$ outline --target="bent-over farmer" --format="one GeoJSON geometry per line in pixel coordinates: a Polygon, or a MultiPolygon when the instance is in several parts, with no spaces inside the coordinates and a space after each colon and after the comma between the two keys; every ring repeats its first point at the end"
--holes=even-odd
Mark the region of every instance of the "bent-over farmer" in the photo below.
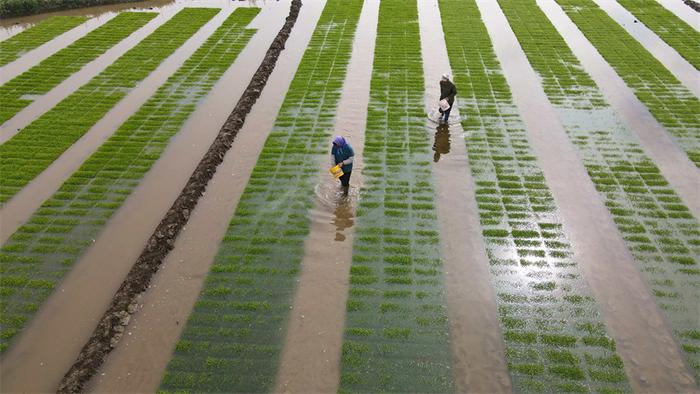
{"type": "Polygon", "coordinates": [[[441,115],[439,124],[448,124],[449,117],[457,92],[456,86],[451,82],[447,73],[442,75],[440,83],[440,101],[446,99],[450,107],[444,111],[440,108],[441,115]]]}
{"type": "Polygon", "coordinates": [[[342,186],[347,189],[349,186],[349,182],[353,166],[354,156],[354,151],[348,142],[341,136],[335,136],[332,141],[331,158],[332,167],[340,164],[343,172],[343,175],[339,178],[342,186]]]}

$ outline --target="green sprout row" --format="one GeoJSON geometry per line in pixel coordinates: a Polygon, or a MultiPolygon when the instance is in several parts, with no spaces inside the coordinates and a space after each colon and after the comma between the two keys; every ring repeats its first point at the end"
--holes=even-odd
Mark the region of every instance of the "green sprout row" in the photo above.
{"type": "MultiPolygon", "coordinates": [[[[660,307],[666,315],[691,365],[700,372],[700,326],[695,313],[700,307],[700,224],[675,193],[659,170],[645,153],[637,138],[605,101],[600,91],[588,75],[583,72],[581,64],[534,0],[498,0],[532,66],[542,79],[545,89],[569,137],[576,147],[593,182],[646,279],[660,307]],[[575,88],[562,89],[560,81],[569,81],[575,88]]],[[[609,18],[601,12],[588,14],[584,21],[574,17],[576,22],[596,26],[599,17],[609,18]]],[[[564,7],[569,14],[578,14],[583,8],[564,7]]],[[[617,35],[611,43],[623,39],[617,35]]]]}
{"type": "Polygon", "coordinates": [[[3,105],[0,109],[0,124],[6,121],[32,102],[32,98],[22,97],[26,95],[43,95],[56,86],[66,78],[81,69],[84,65],[98,57],[108,49],[144,25],[158,14],[154,13],[144,13],[124,12],[109,21],[86,35],[0,87],[0,101],[3,105]]]}
{"type": "MultiPolygon", "coordinates": [[[[135,114],[128,119],[61,187],[55,194],[42,205],[26,224],[20,227],[0,250],[0,351],[4,351],[14,335],[21,330],[65,275],[96,239],[108,220],[138,185],[140,180],[164,151],[169,142],[250,40],[255,31],[245,28],[260,10],[255,8],[238,8],[135,114]]],[[[193,30],[188,25],[201,26],[203,22],[218,13],[220,9],[184,9],[175,23],[180,30],[193,30]]]]}
{"type": "Polygon", "coordinates": [[[328,0],[292,81],[273,128],[265,143],[196,303],[167,368],[160,390],[164,392],[259,392],[272,390],[286,331],[286,325],[304,252],[304,240],[309,232],[309,211],[314,205],[314,192],[320,164],[326,163],[330,147],[329,141],[352,48],[352,44],[362,6],[362,0],[328,0]]]}
{"type": "Polygon", "coordinates": [[[581,270],[573,255],[571,244],[562,230],[562,221],[542,171],[539,167],[525,128],[514,102],[477,6],[473,0],[440,0],[439,4],[451,68],[460,93],[458,103],[464,129],[468,136],[466,143],[470,166],[475,185],[476,200],[491,272],[491,280],[497,296],[497,303],[510,375],[515,392],[624,392],[630,389],[614,341],[608,334],[604,322],[581,270]]]}
{"type": "Polygon", "coordinates": [[[132,89],[216,14],[219,9],[208,9],[188,8],[181,11],[113,63],[102,72],[23,129],[0,147],[0,172],[4,175],[0,179],[0,203],[4,203],[46,168],[83,135],[132,89]]]}
{"type": "Polygon", "coordinates": [[[655,33],[663,40],[672,47],[684,58],[697,69],[700,69],[700,33],[655,0],[617,0],[628,10],[645,25],[655,33]]]}
{"type": "Polygon", "coordinates": [[[674,138],[695,165],[700,166],[700,100],[684,86],[655,58],[637,41],[591,0],[556,0],[588,39],[635,93],[637,97],[674,138]]]}
{"type": "Polygon", "coordinates": [[[436,210],[434,202],[435,191],[431,167],[432,154],[430,137],[426,131],[424,105],[424,78],[416,1],[384,0],[380,3],[364,147],[363,183],[358,210],[351,268],[344,341],[342,351],[340,392],[454,392],[451,350],[436,210]]]}
{"type": "Polygon", "coordinates": [[[23,31],[12,37],[0,42],[0,66],[5,65],[19,58],[25,53],[42,45],[59,35],[64,33],[72,29],[85,22],[89,18],[80,16],[53,16],[23,31]]]}

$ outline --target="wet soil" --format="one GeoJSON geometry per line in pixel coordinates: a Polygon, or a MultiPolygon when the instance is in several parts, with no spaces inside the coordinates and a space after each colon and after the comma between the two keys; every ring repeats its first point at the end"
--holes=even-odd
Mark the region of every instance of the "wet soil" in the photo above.
{"type": "MultiPolygon", "coordinates": [[[[4,243],[21,225],[25,223],[44,201],[50,197],[75,170],[107,139],[112,135],[125,120],[139,109],[151,96],[213,32],[224,19],[224,13],[220,13],[204,26],[161,64],[146,78],[141,82],[86,133],[48,167],[0,208],[0,216],[4,225],[0,229],[0,243],[4,243]]],[[[23,127],[41,115],[38,111],[47,104],[59,102],[77,88],[69,83],[86,83],[94,76],[164,23],[181,9],[181,7],[170,7],[153,20],[103,55],[45,95],[46,102],[32,104],[7,122],[0,129],[3,133],[0,142],[4,142],[9,136],[5,132],[7,125],[17,126],[17,122],[25,121],[23,127]]]]}
{"type": "Polygon", "coordinates": [[[146,290],[153,276],[167,255],[173,248],[175,240],[189,219],[190,213],[196,205],[225,155],[265,85],[298,17],[301,1],[293,0],[287,20],[268,50],[263,61],[216,138],[168,212],[149,239],[145,248],[115,295],[109,308],[101,319],[87,344],[83,348],[76,362],[66,374],[57,391],[68,393],[81,391],[84,385],[101,365],[105,357],[120,340],[132,314],[137,310],[138,296],[146,290]]]}
{"type": "Polygon", "coordinates": [[[625,365],[625,370],[634,390],[642,392],[689,392],[695,389],[694,379],[684,364],[682,354],[631,255],[590,179],[553,108],[546,97],[538,78],[528,62],[497,3],[484,0],[477,0],[498,57],[528,131],[532,145],[563,220],[566,233],[574,244],[574,253],[596,298],[625,365]]]}
{"type": "Polygon", "coordinates": [[[698,3],[692,0],[684,0],[684,4],[685,4],[692,9],[697,12],[700,12],[700,3],[698,3]]]}
{"type": "Polygon", "coordinates": [[[594,0],[594,2],[627,31],[632,36],[638,41],[686,87],[696,96],[700,98],[700,72],[684,59],[670,46],[642,23],[638,22],[634,16],[617,2],[612,0],[594,0]]]}
{"type": "Polygon", "coordinates": [[[352,53],[338,106],[333,133],[347,137],[355,152],[350,191],[345,193],[334,178],[328,172],[329,160],[322,160],[319,170],[315,206],[311,211],[310,233],[306,240],[300,275],[287,328],[287,332],[276,379],[275,392],[337,392],[340,379],[340,364],[345,322],[346,303],[349,285],[349,271],[352,259],[354,214],[362,182],[364,135],[366,123],[379,5],[379,0],[371,0],[364,3],[355,35],[352,53]]]}
{"type": "Polygon", "coordinates": [[[618,114],[639,139],[648,154],[695,217],[700,217],[700,172],[665,129],[649,112],[645,105],[638,100],[633,92],[576,27],[554,0],[539,0],[538,4],[552,22],[555,27],[564,38],[585,69],[602,91],[604,96],[618,114]]]}
{"type": "MultiPolygon", "coordinates": [[[[303,6],[297,23],[260,98],[248,116],[231,149],[220,166],[175,244],[175,248],[167,257],[158,273],[154,276],[149,289],[139,300],[139,310],[125,329],[128,333],[109,356],[96,376],[86,387],[86,391],[101,392],[153,392],[157,390],[172,352],[190,313],[238,202],[277,114],[323,8],[323,2],[312,2],[303,6]]],[[[261,28],[239,59],[249,66],[251,75],[276,33],[276,29],[269,26],[281,26],[289,8],[289,1],[269,3],[274,14],[264,18],[266,6],[250,27],[261,28]],[[265,36],[258,41],[260,34],[265,36]]],[[[239,90],[237,84],[248,77],[246,69],[236,66],[222,78],[220,92],[214,92],[207,102],[216,103],[201,114],[204,119],[209,111],[210,121],[217,129],[225,120],[233,104],[227,96],[239,90]]],[[[153,179],[145,179],[144,184],[160,183],[145,192],[143,198],[151,205],[163,204],[158,189],[172,189],[172,180],[162,179],[172,175],[172,168],[186,155],[201,157],[203,153],[189,152],[174,153],[171,157],[162,156],[160,161],[168,161],[159,169],[153,168],[153,179]]],[[[182,144],[184,150],[192,144],[211,139],[200,135],[205,131],[194,126],[190,136],[181,135],[173,144],[182,144]]],[[[120,231],[123,238],[145,239],[148,234],[141,237],[129,235],[129,220],[125,219],[120,231]]],[[[104,250],[101,257],[108,257],[109,251],[104,250]]],[[[135,210],[139,202],[134,200],[132,205],[135,210]]],[[[190,173],[195,164],[183,172],[190,173]]],[[[165,193],[175,197],[176,191],[165,193]]],[[[142,214],[152,216],[147,209],[142,214]]],[[[141,250],[136,250],[132,262],[141,250]]],[[[181,185],[186,179],[176,182],[181,185]]]]}
{"type": "MultiPolygon", "coordinates": [[[[450,112],[450,126],[439,126],[430,120],[426,121],[426,133],[434,134],[433,174],[436,181],[436,203],[440,232],[442,259],[444,265],[448,314],[450,329],[450,340],[453,356],[453,375],[457,392],[511,392],[512,388],[505,359],[504,344],[500,334],[500,327],[494,291],[491,285],[488,259],[483,241],[474,192],[474,185],[466,151],[464,131],[459,122],[452,122],[453,118],[460,118],[456,107],[450,112]]],[[[439,81],[443,73],[451,74],[437,0],[419,2],[419,20],[421,31],[421,42],[426,92],[425,96],[426,112],[434,111],[439,99],[439,81]]]]}

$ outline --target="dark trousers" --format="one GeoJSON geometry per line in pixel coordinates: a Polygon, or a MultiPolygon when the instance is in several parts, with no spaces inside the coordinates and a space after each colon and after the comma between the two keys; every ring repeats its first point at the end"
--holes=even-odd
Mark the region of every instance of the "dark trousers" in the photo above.
{"type": "Polygon", "coordinates": [[[349,186],[349,183],[351,175],[351,170],[350,172],[346,172],[339,178],[341,182],[342,186],[347,187],[349,186]]]}
{"type": "Polygon", "coordinates": [[[442,118],[446,124],[448,121],[449,117],[452,107],[451,105],[450,108],[449,108],[442,113],[442,118]]]}

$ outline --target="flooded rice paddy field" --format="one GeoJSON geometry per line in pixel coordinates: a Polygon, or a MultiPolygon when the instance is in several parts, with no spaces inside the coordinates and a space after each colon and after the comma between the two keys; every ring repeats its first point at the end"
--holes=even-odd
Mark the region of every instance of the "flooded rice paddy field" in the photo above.
{"type": "Polygon", "coordinates": [[[104,337],[110,350],[103,361],[88,364],[80,389],[97,392],[692,392],[700,390],[700,64],[700,14],[680,0],[305,0],[266,84],[248,114],[229,118],[284,23],[295,0],[174,0],[123,4],[3,20],[0,27],[0,388],[6,392],[56,391],[84,349],[117,290],[134,285],[125,278],[139,257],[164,250],[149,286],[115,320],[116,331],[104,337]],[[212,177],[195,208],[176,213],[185,219],[184,229],[156,230],[219,133],[227,133],[231,121],[241,127],[219,166],[206,169],[212,177]],[[349,190],[343,191],[328,172],[331,137],[343,134],[357,153],[349,190]],[[448,72],[459,91],[448,125],[435,123],[441,74],[448,72]]]}

